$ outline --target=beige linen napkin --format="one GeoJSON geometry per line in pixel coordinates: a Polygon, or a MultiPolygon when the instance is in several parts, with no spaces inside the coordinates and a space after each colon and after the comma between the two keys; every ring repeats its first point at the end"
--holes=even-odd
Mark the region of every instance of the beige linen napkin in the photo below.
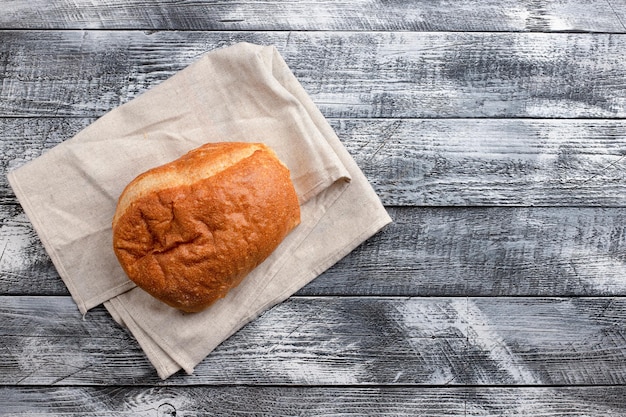
{"type": "Polygon", "coordinates": [[[182,368],[188,373],[220,343],[262,312],[290,296],[391,221],[371,186],[274,47],[241,43],[210,52],[194,63],[140,96],[108,113],[75,136],[8,174],[9,182],[82,314],[103,303],[116,321],[130,330],[163,380],[182,368]],[[112,252],[111,222],[118,197],[128,182],[145,170],[170,161],[203,143],[221,141],[261,141],[272,147],[289,168],[301,203],[302,222],[263,263],[223,299],[201,313],[185,314],[156,300],[128,280],[112,252]]]}

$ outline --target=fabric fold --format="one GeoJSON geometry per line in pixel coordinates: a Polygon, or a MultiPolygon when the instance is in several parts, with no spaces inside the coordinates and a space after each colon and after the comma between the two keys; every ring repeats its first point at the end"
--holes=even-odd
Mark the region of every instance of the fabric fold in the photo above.
{"type": "Polygon", "coordinates": [[[363,174],[278,52],[274,47],[241,43],[209,52],[186,68],[129,102],[111,111],[77,134],[36,159],[8,173],[9,182],[82,314],[103,303],[114,319],[132,333],[161,378],[167,378],[181,369],[189,374],[222,341],[267,309],[290,296],[391,221],[379,199],[363,174]],[[117,197],[129,181],[146,170],[177,158],[189,150],[208,142],[220,141],[264,142],[272,148],[289,168],[301,206],[302,222],[261,265],[224,298],[201,313],[185,314],[156,300],[128,280],[113,254],[111,224],[117,197]]]}

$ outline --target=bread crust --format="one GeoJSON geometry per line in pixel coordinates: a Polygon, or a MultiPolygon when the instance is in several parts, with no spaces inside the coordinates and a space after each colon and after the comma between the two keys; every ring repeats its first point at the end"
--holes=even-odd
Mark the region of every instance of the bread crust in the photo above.
{"type": "Polygon", "coordinates": [[[145,172],[132,181],[121,194],[113,221],[113,249],[121,265],[129,278],[151,295],[171,306],[186,312],[199,312],[224,296],[270,255],[293,228],[300,224],[300,209],[297,196],[288,170],[268,146],[256,143],[222,142],[208,144],[191,151],[177,160],[145,172]]]}

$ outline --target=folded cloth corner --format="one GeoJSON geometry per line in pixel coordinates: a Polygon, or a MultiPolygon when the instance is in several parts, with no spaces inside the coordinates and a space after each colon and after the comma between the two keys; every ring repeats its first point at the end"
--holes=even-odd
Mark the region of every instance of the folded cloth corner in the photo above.
{"type": "Polygon", "coordinates": [[[71,138],[8,174],[8,181],[82,314],[102,303],[117,322],[130,330],[161,378],[165,379],[181,369],[189,374],[219,344],[262,312],[289,297],[391,221],[376,193],[323,116],[274,47],[240,43],[209,52],[165,81],[132,100],[112,110],[71,138]],[[125,275],[113,253],[111,223],[118,197],[128,182],[144,171],[177,158],[188,151],[205,143],[222,141],[264,142],[272,148],[289,168],[301,204],[302,222],[261,265],[224,298],[201,313],[185,314],[158,301],[133,284],[125,275]]]}

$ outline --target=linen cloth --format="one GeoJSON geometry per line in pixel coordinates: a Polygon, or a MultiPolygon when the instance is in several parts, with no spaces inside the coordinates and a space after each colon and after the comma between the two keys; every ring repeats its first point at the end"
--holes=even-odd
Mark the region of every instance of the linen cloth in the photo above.
{"type": "Polygon", "coordinates": [[[189,374],[216,346],[267,309],[286,299],[391,221],[379,199],[363,174],[275,48],[247,43],[240,43],[206,53],[198,60],[148,91],[104,115],[78,134],[8,174],[9,182],[82,314],[102,303],[115,320],[133,334],[163,380],[182,369],[189,374]],[[222,141],[265,142],[289,168],[301,207],[301,223],[262,264],[224,298],[200,313],[186,314],[168,306],[147,294],[126,277],[113,252],[111,222],[119,196],[129,181],[148,169],[166,163],[205,143],[222,141]]]}

